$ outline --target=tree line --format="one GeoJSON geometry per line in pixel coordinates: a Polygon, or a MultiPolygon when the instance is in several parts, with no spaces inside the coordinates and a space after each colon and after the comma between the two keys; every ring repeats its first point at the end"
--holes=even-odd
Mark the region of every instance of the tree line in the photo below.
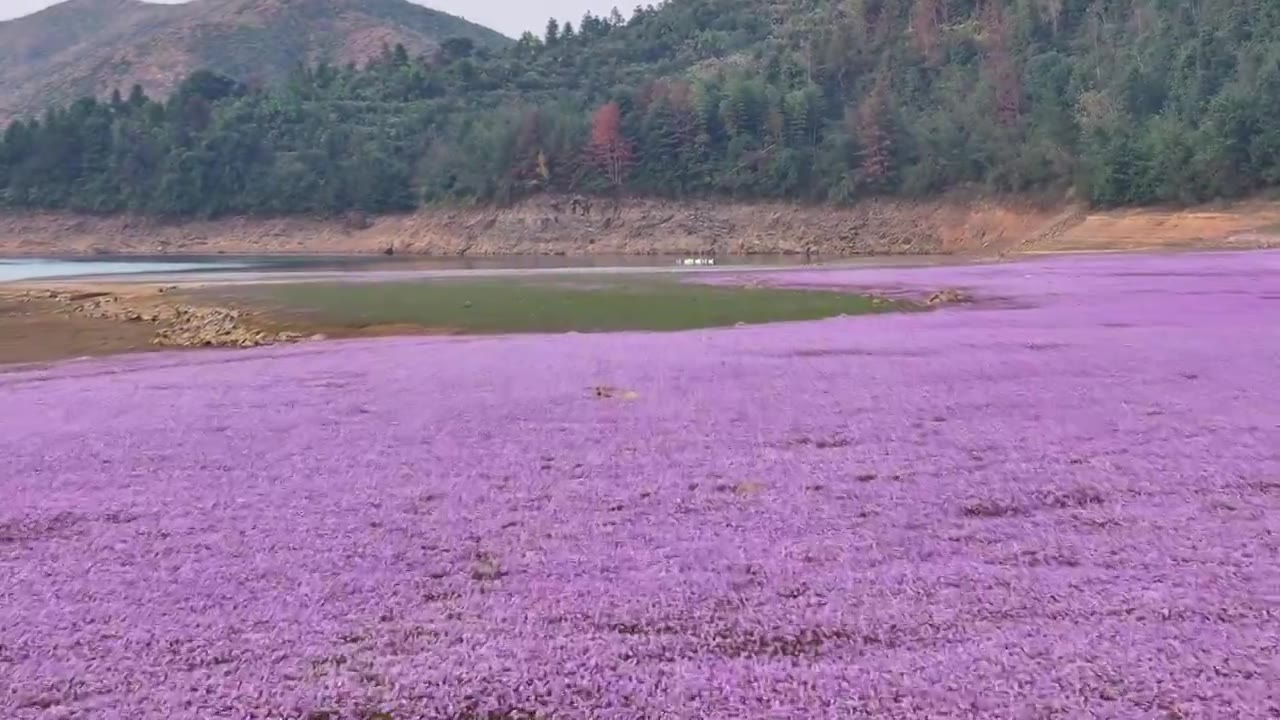
{"type": "Polygon", "coordinates": [[[87,98],[8,127],[0,140],[0,205],[10,208],[194,216],[399,212],[434,203],[505,203],[543,191],[674,197],[782,198],[843,204],[871,195],[924,196],[963,187],[998,193],[1071,192],[1098,205],[1187,202],[1252,193],[1280,182],[1280,5],[1269,0],[673,0],[661,6],[549,25],[542,35],[527,34],[508,49],[488,50],[456,37],[422,58],[394,46],[364,67],[301,66],[281,86],[254,88],[209,70],[196,72],[168,99],[150,99],[140,88],[102,100],[87,98]]]}

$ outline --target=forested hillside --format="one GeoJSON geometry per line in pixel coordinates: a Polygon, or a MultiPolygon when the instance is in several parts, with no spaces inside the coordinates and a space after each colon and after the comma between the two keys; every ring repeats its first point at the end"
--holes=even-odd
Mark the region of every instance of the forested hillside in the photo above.
{"type": "Polygon", "coordinates": [[[378,55],[383,45],[401,43],[414,52],[434,51],[445,38],[462,36],[488,47],[505,47],[512,41],[492,30],[405,0],[185,0],[180,4],[161,4],[137,0],[67,0],[40,12],[0,24],[0,122],[42,113],[50,104],[71,102],[83,95],[106,99],[116,87],[127,93],[136,82],[154,96],[168,96],[188,74],[203,68],[227,74],[253,85],[278,84],[299,62],[364,62],[378,55]]]}
{"type": "Polygon", "coordinates": [[[301,66],[283,85],[251,89],[237,79],[201,71],[187,80],[171,98],[152,100],[138,90],[107,103],[84,99],[33,122],[9,126],[0,145],[0,196],[7,207],[179,215],[270,214],[402,211],[435,202],[503,202],[542,191],[684,197],[783,198],[843,204],[870,195],[921,196],[967,186],[990,192],[1067,192],[1101,205],[1192,201],[1245,194],[1280,181],[1280,2],[1262,0],[673,0],[658,8],[549,24],[543,37],[526,36],[509,49],[489,50],[457,38],[423,58],[396,47],[366,67],[301,66]]]}

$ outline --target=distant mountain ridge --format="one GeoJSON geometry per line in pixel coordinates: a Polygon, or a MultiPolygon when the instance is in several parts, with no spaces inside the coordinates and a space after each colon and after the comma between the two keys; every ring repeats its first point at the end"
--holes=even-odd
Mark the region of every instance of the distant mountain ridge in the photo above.
{"type": "Polygon", "coordinates": [[[511,42],[505,35],[468,21],[403,0],[199,0],[175,6],[128,0],[71,0],[26,17],[0,23],[0,125],[17,117],[37,115],[47,107],[88,95],[103,97],[117,89],[126,94],[136,82],[153,96],[166,97],[192,70],[211,69],[243,80],[269,83],[281,79],[298,64],[362,62],[380,53],[384,45],[402,44],[413,54],[429,51],[450,37],[466,37],[480,46],[499,47],[511,42]]]}

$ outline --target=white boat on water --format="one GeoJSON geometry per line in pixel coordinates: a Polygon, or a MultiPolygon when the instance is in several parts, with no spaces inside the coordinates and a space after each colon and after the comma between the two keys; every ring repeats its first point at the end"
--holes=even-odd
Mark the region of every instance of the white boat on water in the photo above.
{"type": "Polygon", "coordinates": [[[684,266],[707,266],[715,264],[715,258],[682,258],[678,264],[684,266]]]}

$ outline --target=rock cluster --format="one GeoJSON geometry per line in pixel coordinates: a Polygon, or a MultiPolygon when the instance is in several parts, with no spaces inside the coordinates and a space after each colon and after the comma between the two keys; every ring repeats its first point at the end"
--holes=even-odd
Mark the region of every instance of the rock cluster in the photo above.
{"type": "Polygon", "coordinates": [[[146,323],[157,326],[151,344],[164,347],[252,347],[297,342],[305,339],[301,333],[268,331],[255,326],[251,313],[224,307],[209,307],[175,303],[136,305],[127,298],[108,293],[72,293],[53,291],[32,291],[22,296],[23,301],[50,300],[61,304],[65,313],[96,319],[124,322],[146,323]]]}
{"type": "Polygon", "coordinates": [[[968,302],[969,298],[964,292],[954,289],[946,289],[933,293],[927,300],[927,304],[932,306],[948,304],[968,302]]]}
{"type": "Polygon", "coordinates": [[[155,345],[171,347],[252,347],[299,341],[303,336],[297,333],[287,332],[276,333],[254,328],[245,322],[246,316],[241,311],[219,307],[198,307],[186,305],[176,305],[171,307],[173,317],[158,328],[152,341],[155,345]]]}

